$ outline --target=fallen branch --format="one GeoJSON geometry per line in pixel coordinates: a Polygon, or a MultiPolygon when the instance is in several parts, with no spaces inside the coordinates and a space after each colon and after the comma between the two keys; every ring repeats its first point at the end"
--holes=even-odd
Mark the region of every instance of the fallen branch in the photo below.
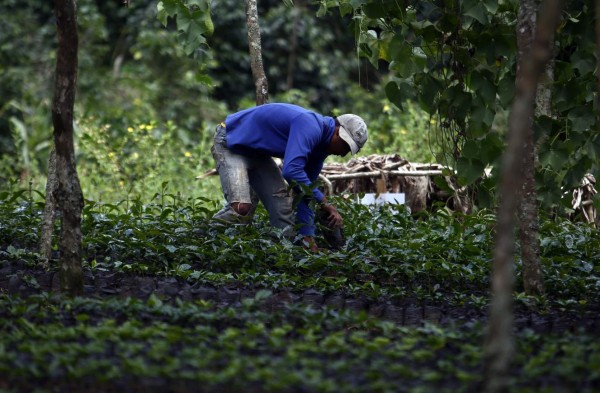
{"type": "Polygon", "coordinates": [[[384,175],[403,176],[429,176],[442,175],[442,170],[427,170],[425,171],[375,171],[369,172],[349,173],[345,174],[325,175],[324,176],[331,181],[332,180],[352,179],[361,178],[374,178],[381,177],[383,173],[384,175]]]}

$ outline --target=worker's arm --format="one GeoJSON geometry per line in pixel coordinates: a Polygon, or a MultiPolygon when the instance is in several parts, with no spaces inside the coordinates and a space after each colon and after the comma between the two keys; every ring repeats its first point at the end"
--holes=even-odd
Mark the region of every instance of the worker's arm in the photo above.
{"type": "MultiPolygon", "coordinates": [[[[309,158],[318,147],[321,137],[321,132],[318,124],[312,116],[308,115],[297,116],[291,127],[283,161],[282,175],[288,183],[295,186],[295,191],[302,195],[302,186],[310,186],[312,182],[310,174],[307,172],[307,168],[316,163],[309,163],[309,158]]],[[[315,235],[314,217],[314,213],[310,208],[308,204],[311,198],[302,198],[297,207],[297,218],[300,225],[299,231],[301,235],[311,237],[315,235]]],[[[312,197],[319,202],[323,201],[324,196],[318,189],[312,190],[312,197]]]]}

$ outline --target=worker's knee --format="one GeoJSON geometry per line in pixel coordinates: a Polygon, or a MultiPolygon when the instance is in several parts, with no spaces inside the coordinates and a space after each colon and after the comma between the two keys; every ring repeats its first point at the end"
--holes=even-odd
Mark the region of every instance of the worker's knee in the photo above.
{"type": "Polygon", "coordinates": [[[233,210],[237,213],[242,216],[246,216],[247,215],[251,212],[252,208],[252,204],[246,203],[232,203],[231,206],[233,210]]]}

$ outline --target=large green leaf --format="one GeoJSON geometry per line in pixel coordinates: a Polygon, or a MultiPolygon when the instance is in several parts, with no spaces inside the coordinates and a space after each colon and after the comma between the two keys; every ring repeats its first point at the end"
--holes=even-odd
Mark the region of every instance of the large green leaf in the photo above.
{"type": "Polygon", "coordinates": [[[569,152],[562,149],[553,148],[539,155],[539,161],[542,166],[548,166],[556,170],[561,170],[568,161],[570,156],[569,152]]]}
{"type": "Polygon", "coordinates": [[[567,189],[571,189],[579,186],[583,177],[589,170],[593,163],[588,157],[580,157],[575,164],[568,169],[565,175],[564,181],[564,185],[567,189]]]}
{"type": "Polygon", "coordinates": [[[471,8],[466,10],[465,13],[466,16],[469,16],[476,20],[483,25],[485,25],[489,24],[489,20],[488,13],[486,7],[482,4],[480,3],[475,5],[471,8]]]}
{"type": "Polygon", "coordinates": [[[510,75],[505,75],[498,84],[498,94],[500,103],[503,107],[507,107],[511,102],[514,96],[515,87],[515,83],[514,78],[510,75]]]}
{"type": "Polygon", "coordinates": [[[368,17],[374,19],[387,17],[388,13],[383,3],[377,2],[375,3],[371,3],[367,4],[362,7],[363,13],[368,17]]]}
{"type": "Polygon", "coordinates": [[[374,68],[378,68],[379,64],[380,46],[380,42],[378,38],[376,30],[370,30],[361,33],[360,38],[359,50],[360,54],[367,58],[374,68]]]}
{"type": "Polygon", "coordinates": [[[555,120],[548,116],[540,116],[535,119],[534,126],[534,136],[536,141],[538,141],[542,138],[549,136],[552,132],[554,121],[555,120]]]}
{"type": "Polygon", "coordinates": [[[411,77],[416,73],[422,71],[424,67],[424,59],[420,56],[413,54],[413,49],[411,45],[407,43],[400,37],[396,35],[390,42],[388,47],[388,51],[391,62],[389,66],[389,69],[395,72],[398,77],[407,78],[411,77]]]}
{"type": "Polygon", "coordinates": [[[498,8],[498,0],[483,0],[483,4],[484,4],[486,8],[489,13],[494,14],[497,12],[498,8]]]}
{"type": "Polygon", "coordinates": [[[351,6],[355,9],[361,8],[362,5],[369,2],[367,1],[369,0],[350,0],[350,2],[351,6]]]}
{"type": "Polygon", "coordinates": [[[483,70],[482,72],[475,71],[471,73],[470,80],[470,84],[475,94],[479,98],[477,101],[479,105],[492,106],[495,104],[496,98],[496,88],[493,82],[493,75],[491,75],[491,72],[483,70]]]}
{"type": "Polygon", "coordinates": [[[416,12],[417,10],[416,17],[417,21],[425,20],[434,23],[442,18],[444,14],[442,10],[435,4],[431,2],[427,1],[420,1],[416,3],[416,12]]]}
{"type": "Polygon", "coordinates": [[[209,12],[210,10],[210,4],[209,0],[188,0],[187,3],[188,8],[194,10],[194,6],[198,7],[198,9],[204,13],[205,12],[209,12]]]}
{"type": "Polygon", "coordinates": [[[408,82],[404,81],[397,82],[395,81],[391,81],[386,84],[385,89],[386,97],[395,105],[402,110],[404,109],[402,104],[407,100],[414,98],[414,89],[408,82]]]}
{"type": "Polygon", "coordinates": [[[452,193],[455,191],[450,186],[446,180],[445,177],[441,176],[436,176],[432,178],[436,186],[442,190],[448,192],[448,193],[452,193]]]}
{"type": "Polygon", "coordinates": [[[436,98],[442,89],[442,86],[440,82],[429,74],[419,74],[415,76],[415,85],[418,86],[418,100],[422,108],[426,111],[431,114],[434,112],[434,106],[436,98]]]}
{"type": "Polygon", "coordinates": [[[340,16],[343,17],[347,15],[351,15],[353,11],[353,7],[349,4],[345,3],[343,3],[339,5],[340,16]]]}
{"type": "Polygon", "coordinates": [[[596,161],[600,160],[600,144],[598,140],[598,136],[595,136],[595,137],[588,139],[584,146],[584,149],[587,153],[588,157],[593,160],[596,161]]]}
{"type": "Polygon", "coordinates": [[[184,44],[184,50],[188,55],[192,53],[202,45],[206,44],[206,39],[204,35],[207,31],[207,26],[205,22],[205,16],[201,11],[191,12],[188,11],[178,14],[177,23],[178,29],[182,31],[182,36],[184,44]]]}
{"type": "Polygon", "coordinates": [[[462,185],[467,185],[471,184],[481,177],[485,168],[485,166],[482,162],[477,159],[469,159],[462,157],[457,161],[457,169],[459,181],[462,185]]]}
{"type": "Polygon", "coordinates": [[[164,0],[157,3],[157,18],[165,27],[167,24],[167,18],[175,16],[177,12],[178,0],[164,0]]]}
{"type": "Polygon", "coordinates": [[[463,157],[469,159],[478,158],[480,154],[480,142],[477,140],[472,139],[465,142],[461,154],[463,157]]]}
{"type": "Polygon", "coordinates": [[[493,110],[483,105],[476,105],[471,111],[469,118],[468,126],[469,136],[471,137],[478,138],[484,136],[488,132],[492,125],[494,118],[495,114],[493,110]]]}
{"type": "Polygon", "coordinates": [[[589,73],[593,73],[596,68],[596,62],[592,53],[581,51],[583,53],[576,52],[572,55],[571,60],[571,64],[573,65],[573,69],[577,70],[579,73],[579,75],[584,75],[589,73]]]}
{"type": "Polygon", "coordinates": [[[448,103],[447,113],[442,114],[451,119],[464,121],[467,117],[471,108],[472,96],[470,92],[465,92],[460,85],[455,85],[442,91],[441,101],[448,103]]]}
{"type": "Polygon", "coordinates": [[[445,12],[442,17],[437,23],[438,28],[443,32],[447,33],[451,33],[455,31],[459,25],[460,22],[459,17],[456,13],[445,12]]]}
{"type": "Polygon", "coordinates": [[[180,31],[187,32],[190,26],[195,20],[194,15],[188,8],[181,4],[177,7],[177,29],[180,31]]]}
{"type": "Polygon", "coordinates": [[[504,144],[502,139],[499,134],[493,132],[489,132],[483,138],[476,141],[477,145],[479,148],[479,153],[477,158],[486,165],[492,164],[493,163],[500,158],[504,148],[504,144]]]}
{"type": "Polygon", "coordinates": [[[580,132],[588,131],[595,123],[595,118],[596,114],[592,109],[585,106],[581,106],[571,110],[568,114],[568,118],[572,123],[572,130],[580,132]]]}
{"type": "Polygon", "coordinates": [[[400,60],[400,61],[405,60],[406,57],[412,55],[412,48],[404,39],[401,35],[394,35],[390,42],[389,47],[389,52],[391,59],[395,61],[400,60]]]}
{"type": "Polygon", "coordinates": [[[480,162],[486,165],[494,162],[502,153],[503,145],[499,137],[496,133],[488,133],[483,136],[484,137],[468,139],[465,143],[461,152],[461,156],[468,159],[476,159],[480,162]]]}
{"type": "Polygon", "coordinates": [[[402,110],[403,109],[402,102],[403,102],[402,95],[397,83],[393,81],[386,83],[385,89],[386,97],[395,105],[400,109],[402,110]]]}

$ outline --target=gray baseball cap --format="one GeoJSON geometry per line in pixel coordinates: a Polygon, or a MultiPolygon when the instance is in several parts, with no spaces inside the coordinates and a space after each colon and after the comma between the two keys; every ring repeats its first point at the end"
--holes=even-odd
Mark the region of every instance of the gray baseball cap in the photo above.
{"type": "Polygon", "coordinates": [[[364,145],[368,138],[368,133],[366,124],[362,118],[353,114],[344,114],[336,118],[340,124],[339,135],[350,147],[352,155],[356,154],[364,145]]]}

